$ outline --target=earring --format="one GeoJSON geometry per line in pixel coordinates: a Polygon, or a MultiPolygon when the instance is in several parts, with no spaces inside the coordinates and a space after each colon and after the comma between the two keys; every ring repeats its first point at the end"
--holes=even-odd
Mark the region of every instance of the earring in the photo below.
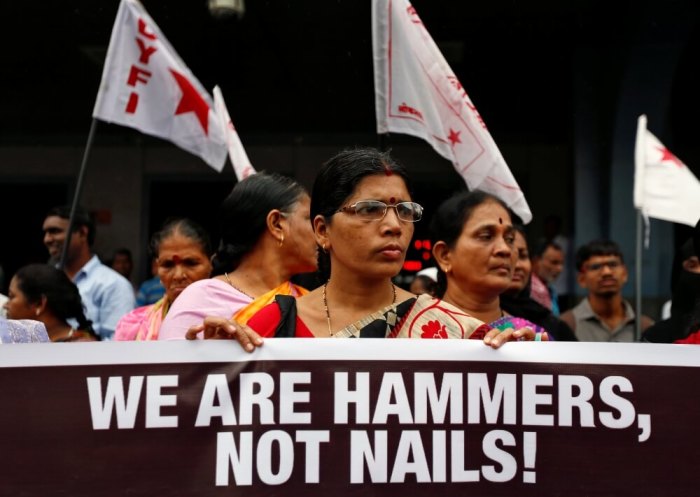
{"type": "Polygon", "coordinates": [[[328,251],[325,243],[324,243],[321,248],[322,248],[323,251],[326,255],[328,252],[328,251]]]}
{"type": "Polygon", "coordinates": [[[35,314],[38,318],[39,317],[41,313],[40,309],[36,309],[35,314]]]}
{"type": "Polygon", "coordinates": [[[282,247],[284,242],[284,235],[282,234],[280,239],[278,243],[279,243],[278,247],[282,247]]]}

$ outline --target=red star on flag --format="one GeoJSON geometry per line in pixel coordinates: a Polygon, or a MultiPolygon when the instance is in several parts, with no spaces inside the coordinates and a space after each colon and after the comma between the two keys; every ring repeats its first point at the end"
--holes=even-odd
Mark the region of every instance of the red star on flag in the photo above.
{"type": "Polygon", "coordinates": [[[171,72],[182,92],[182,96],[174,115],[177,115],[189,112],[194,112],[204,131],[205,135],[208,135],[208,118],[209,106],[196,89],[192,85],[185,76],[170,68],[171,72]]]}
{"type": "Polygon", "coordinates": [[[458,143],[462,143],[459,135],[460,135],[461,131],[456,131],[451,128],[450,129],[450,134],[448,135],[448,139],[450,142],[452,146],[453,146],[458,143]]]}
{"type": "Polygon", "coordinates": [[[683,167],[684,165],[677,157],[666,148],[665,147],[657,148],[662,154],[660,161],[663,162],[669,161],[675,163],[679,167],[683,167]]]}

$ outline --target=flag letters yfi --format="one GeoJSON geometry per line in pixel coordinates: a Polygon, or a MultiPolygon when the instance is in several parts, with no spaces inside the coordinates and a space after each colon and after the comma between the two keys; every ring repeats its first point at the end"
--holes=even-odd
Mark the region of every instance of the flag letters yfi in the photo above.
{"type": "Polygon", "coordinates": [[[142,132],[171,141],[180,147],[200,157],[209,165],[218,171],[222,170],[226,155],[225,132],[214,110],[210,96],[180,58],[140,3],[135,0],[122,0],[117,13],[106,58],[101,82],[93,113],[94,118],[138,129],[142,132]]]}

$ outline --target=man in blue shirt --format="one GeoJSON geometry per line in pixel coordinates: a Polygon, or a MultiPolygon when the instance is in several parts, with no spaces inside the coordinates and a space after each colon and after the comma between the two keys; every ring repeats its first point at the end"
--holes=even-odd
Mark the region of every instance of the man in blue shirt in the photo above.
{"type": "MultiPolygon", "coordinates": [[[[95,222],[83,208],[77,208],[75,215],[74,228],[67,253],[64,270],[79,289],[88,319],[92,321],[94,330],[103,339],[111,339],[119,319],[134,308],[135,304],[133,289],[130,282],[120,274],[100,262],[99,258],[91,252],[95,237],[95,222]]],[[[69,224],[70,206],[63,206],[50,209],[43,223],[44,243],[49,252],[51,263],[57,263],[61,255],[69,224]]]]}
{"type": "Polygon", "coordinates": [[[153,277],[143,282],[138,289],[136,296],[136,307],[154,304],[163,297],[165,293],[165,289],[157,273],[157,269],[156,258],[152,259],[151,270],[153,277]]]}

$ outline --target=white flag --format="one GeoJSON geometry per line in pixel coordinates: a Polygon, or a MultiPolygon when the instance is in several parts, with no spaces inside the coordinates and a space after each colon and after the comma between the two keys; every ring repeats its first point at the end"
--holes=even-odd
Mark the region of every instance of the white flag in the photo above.
{"type": "Polygon", "coordinates": [[[646,115],[639,116],[635,152],[634,206],[641,210],[642,214],[649,217],[694,226],[700,218],[700,183],[693,173],[652,134],[646,128],[646,115]]]}
{"type": "Polygon", "coordinates": [[[462,86],[452,71],[412,6],[407,0],[373,0],[372,9],[374,66],[377,125],[378,133],[395,132],[409,134],[426,140],[441,155],[451,161],[471,189],[480,189],[500,197],[527,224],[533,217],[524,196],[479,114],[462,86]]]}
{"type": "Polygon", "coordinates": [[[135,0],[121,0],[112,33],[99,90],[92,117],[137,129],[145,133],[171,141],[180,147],[200,157],[209,165],[218,171],[223,170],[226,154],[225,132],[213,110],[211,98],[180,58],[140,3],[135,0]]]}
{"type": "Polygon", "coordinates": [[[250,175],[256,173],[245,151],[235,128],[230,117],[221,91],[219,87],[215,86],[213,91],[214,97],[214,102],[216,113],[221,122],[226,134],[226,143],[231,161],[237,178],[239,181],[244,179],[250,175]]]}

